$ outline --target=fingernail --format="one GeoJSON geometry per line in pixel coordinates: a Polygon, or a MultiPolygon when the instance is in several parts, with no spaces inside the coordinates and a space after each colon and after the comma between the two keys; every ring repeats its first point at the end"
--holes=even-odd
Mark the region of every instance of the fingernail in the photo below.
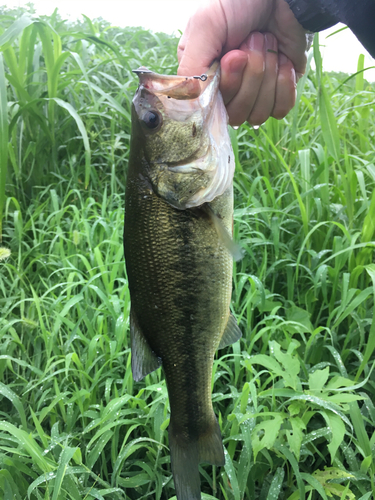
{"type": "Polygon", "coordinates": [[[283,65],[287,63],[288,62],[288,58],[282,53],[279,53],[279,65],[283,65]]]}
{"type": "Polygon", "coordinates": [[[267,33],[264,35],[265,39],[265,44],[266,52],[272,52],[276,54],[277,54],[277,48],[278,50],[277,41],[276,39],[272,34],[268,33],[267,33]]]}
{"type": "Polygon", "coordinates": [[[293,69],[292,67],[291,76],[292,83],[294,87],[295,89],[297,85],[296,74],[294,67],[293,69]]]}
{"type": "Polygon", "coordinates": [[[258,32],[254,32],[250,37],[248,45],[249,49],[253,51],[263,52],[264,46],[264,35],[258,32]]]}

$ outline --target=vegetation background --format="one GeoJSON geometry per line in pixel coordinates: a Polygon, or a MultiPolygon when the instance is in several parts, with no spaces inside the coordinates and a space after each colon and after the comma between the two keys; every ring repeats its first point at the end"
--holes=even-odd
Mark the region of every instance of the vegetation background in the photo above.
{"type": "MultiPolygon", "coordinates": [[[[67,23],[56,12],[49,18],[36,18],[31,11],[9,10],[0,7],[0,217],[2,240],[0,255],[0,494],[1,500],[168,499],[174,496],[167,433],[169,414],[165,382],[160,370],[135,384],[131,376],[128,321],[130,302],[122,248],[124,189],[129,148],[130,104],[138,82],[131,69],[144,65],[163,73],[176,73],[176,38],[139,29],[118,29],[101,20],[67,23]]],[[[296,108],[282,122],[271,119],[257,130],[245,125],[231,132],[237,163],[235,179],[235,236],[245,250],[245,257],[235,265],[232,309],[244,334],[240,342],[218,353],[214,363],[213,398],[226,449],[226,465],[222,468],[201,465],[203,499],[227,500],[372,499],[375,494],[375,408],[374,233],[375,229],[374,86],[364,80],[363,57],[359,57],[356,76],[322,74],[318,36],[314,42],[315,73],[309,69],[298,84],[296,108]]]]}

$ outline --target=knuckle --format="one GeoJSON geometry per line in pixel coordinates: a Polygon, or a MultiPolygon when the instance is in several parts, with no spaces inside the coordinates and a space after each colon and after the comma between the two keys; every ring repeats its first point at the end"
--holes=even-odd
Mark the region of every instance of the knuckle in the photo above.
{"type": "Polygon", "coordinates": [[[266,65],[263,57],[259,57],[257,61],[253,63],[251,67],[251,71],[254,77],[259,78],[263,78],[263,77],[265,70],[266,65]]]}

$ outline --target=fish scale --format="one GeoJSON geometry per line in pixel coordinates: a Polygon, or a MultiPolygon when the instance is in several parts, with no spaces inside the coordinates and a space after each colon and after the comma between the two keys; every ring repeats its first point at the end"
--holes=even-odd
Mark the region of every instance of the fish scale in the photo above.
{"type": "MultiPolygon", "coordinates": [[[[208,135],[202,139],[195,133],[196,143],[186,148],[169,138],[178,136],[180,141],[192,128],[183,120],[180,133],[176,135],[179,124],[178,120],[168,118],[157,95],[151,94],[149,100],[154,114],[161,113],[161,126],[155,131],[147,132],[141,118],[146,116],[143,110],[137,112],[136,95],[132,110],[132,136],[126,190],[124,241],[125,256],[131,301],[132,370],[135,380],[139,380],[162,364],[166,380],[171,410],[169,432],[172,469],[178,500],[200,500],[199,461],[205,461],[217,465],[225,464],[220,432],[211,401],[211,383],[214,355],[229,326],[229,342],[224,339],[224,345],[237,340],[240,335],[236,322],[230,321],[229,309],[232,285],[232,257],[226,246],[218,236],[217,223],[230,235],[233,221],[233,197],[231,184],[205,208],[205,204],[187,209],[180,209],[173,206],[161,196],[153,182],[162,182],[158,172],[160,165],[160,152],[166,149],[167,140],[170,144],[169,157],[183,161],[187,150],[206,148],[209,141],[208,135]],[[212,216],[219,221],[214,225],[212,216]]],[[[178,191],[180,176],[185,175],[182,181],[185,191],[186,174],[179,173],[171,184],[178,191]]],[[[145,91],[138,89],[145,105],[150,90],[145,91]]],[[[154,127],[156,119],[153,115],[150,126],[154,127]]],[[[167,105],[174,105],[172,96],[167,105]]]]}

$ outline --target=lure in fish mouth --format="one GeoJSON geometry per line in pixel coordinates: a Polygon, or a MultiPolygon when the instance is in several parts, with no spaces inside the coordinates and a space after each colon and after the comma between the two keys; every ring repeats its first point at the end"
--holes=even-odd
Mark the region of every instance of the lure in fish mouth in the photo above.
{"type": "Polygon", "coordinates": [[[225,465],[220,429],[211,403],[211,386],[213,362],[215,351],[236,341],[242,336],[235,319],[230,313],[233,262],[230,247],[233,219],[233,187],[234,159],[227,128],[227,115],[219,89],[220,70],[217,64],[207,73],[207,79],[201,78],[159,75],[144,68],[136,70],[140,83],[132,105],[132,130],[125,204],[124,251],[131,301],[130,328],[133,378],[137,381],[162,365],[167,384],[170,407],[169,441],[173,476],[178,500],[201,500],[198,463],[207,462],[216,465],[225,465]]]}
{"type": "Polygon", "coordinates": [[[196,207],[211,201],[225,192],[232,182],[235,164],[227,129],[227,115],[219,90],[220,74],[218,63],[214,63],[208,74],[201,77],[184,77],[159,75],[143,68],[134,71],[139,75],[140,84],[133,102],[140,126],[145,134],[150,172],[150,178],[154,191],[176,208],[181,209],[196,207]],[[171,149],[171,139],[177,147],[171,149]]]}

